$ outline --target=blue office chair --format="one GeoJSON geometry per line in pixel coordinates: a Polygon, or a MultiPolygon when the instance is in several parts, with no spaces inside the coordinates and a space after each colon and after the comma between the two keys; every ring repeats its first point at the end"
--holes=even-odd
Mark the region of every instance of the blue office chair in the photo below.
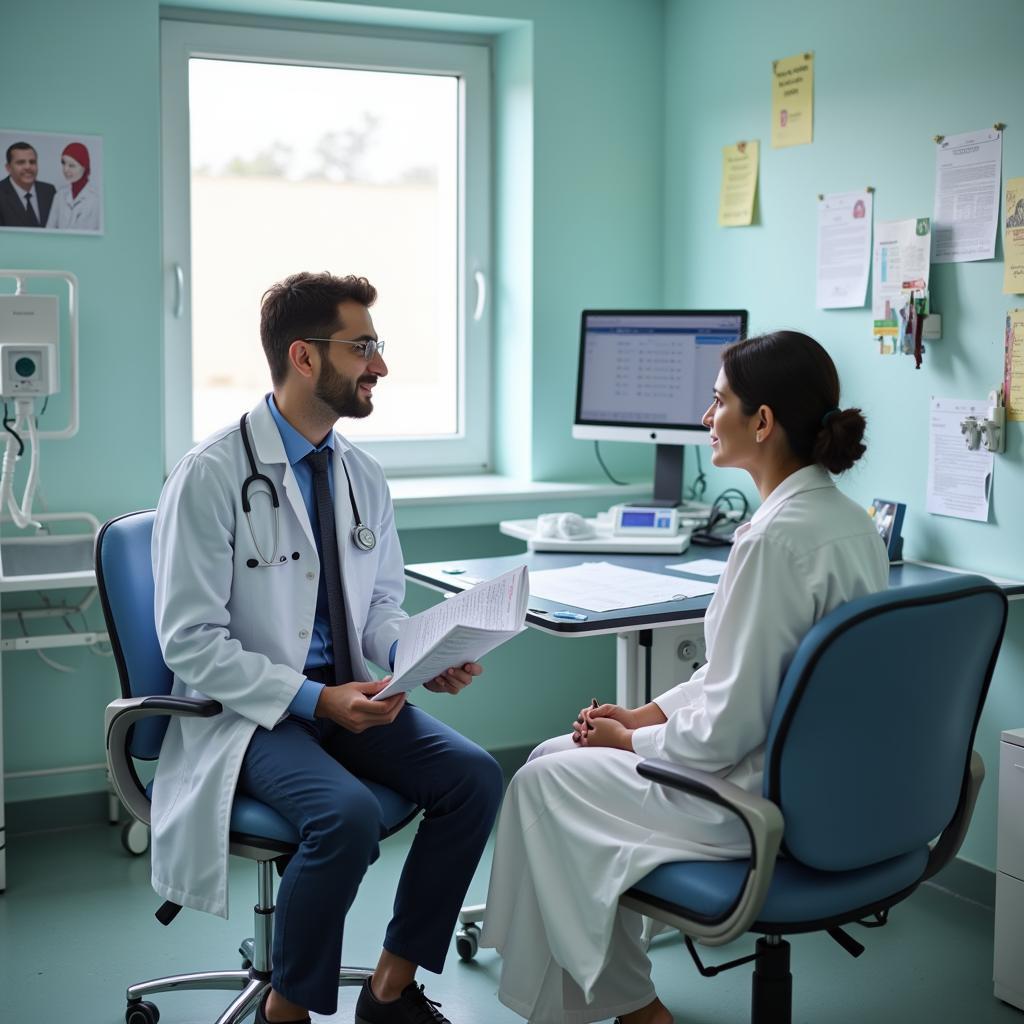
{"type": "MultiPolygon", "coordinates": [[[[155,512],[145,510],[110,520],[99,532],[96,545],[96,575],[104,613],[118,669],[123,697],[109,704],[106,714],[106,751],[112,781],[122,802],[137,821],[150,824],[150,789],[140,781],[134,761],[156,761],[170,715],[212,716],[222,712],[219,702],[170,696],[174,677],[163,661],[154,622],[154,586],[151,564],[151,541],[155,512]]],[[[236,1024],[253,1011],[270,985],[274,887],[272,869],[276,860],[293,854],[300,840],[295,829],[269,806],[238,793],[232,807],[230,853],[256,861],[259,873],[254,936],[241,943],[242,969],[174,975],[133,985],[127,988],[126,1024],[156,1024],[160,1012],[145,998],[160,992],[188,989],[239,991],[238,995],[217,1019],[217,1024],[236,1024]]],[[[419,809],[382,785],[365,782],[381,804],[381,836],[389,835],[409,823],[419,809]]],[[[359,985],[372,974],[371,968],[339,968],[339,986],[359,985]]],[[[169,924],[181,907],[166,902],[156,914],[162,924],[169,924]]]]}
{"type": "Polygon", "coordinates": [[[701,975],[708,976],[753,961],[752,1024],[789,1024],[791,1018],[790,948],[783,935],[824,930],[856,958],[865,948],[841,927],[853,922],[875,928],[886,923],[889,910],[953,859],[965,835],[984,774],[983,761],[971,747],[1006,625],[1007,599],[998,587],[978,576],[959,576],[924,585],[893,589],[849,602],[820,620],[803,640],[782,682],[766,743],[763,797],[755,796],[715,776],[660,760],[642,760],[636,768],[644,777],[735,811],[748,831],[753,855],[747,860],[673,863],[659,866],[620,898],[623,905],[679,929],[701,975]],[[713,967],[702,964],[692,940],[714,946],[730,942],[748,931],[759,934],[755,953],[713,967]]]}

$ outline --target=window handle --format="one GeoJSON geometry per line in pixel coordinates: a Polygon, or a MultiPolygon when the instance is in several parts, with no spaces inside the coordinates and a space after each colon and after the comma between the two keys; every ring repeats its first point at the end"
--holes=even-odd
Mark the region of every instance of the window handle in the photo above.
{"type": "Polygon", "coordinates": [[[487,282],[486,277],[483,271],[478,269],[474,273],[474,279],[476,287],[476,301],[472,317],[473,321],[478,322],[481,320],[486,306],[487,292],[487,282]]]}
{"type": "Polygon", "coordinates": [[[176,319],[181,319],[184,311],[184,305],[185,279],[183,267],[180,263],[175,262],[173,265],[173,270],[175,282],[175,298],[173,308],[173,317],[176,319]]]}

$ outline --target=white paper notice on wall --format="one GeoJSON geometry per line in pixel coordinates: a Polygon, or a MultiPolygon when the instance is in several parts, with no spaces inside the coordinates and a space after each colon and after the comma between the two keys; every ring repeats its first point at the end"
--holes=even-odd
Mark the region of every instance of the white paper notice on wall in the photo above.
{"type": "Polygon", "coordinates": [[[990,259],[994,257],[996,233],[1001,199],[1000,193],[1002,133],[995,128],[943,137],[936,145],[935,207],[932,225],[932,263],[948,263],[990,259]]]}
{"type": "Polygon", "coordinates": [[[862,190],[855,192],[837,193],[821,196],[818,206],[817,271],[816,302],[817,308],[841,308],[860,307],[865,304],[871,258],[872,212],[873,193],[862,190]]]}
{"type": "Polygon", "coordinates": [[[993,453],[983,448],[972,450],[967,448],[960,424],[965,417],[974,416],[983,419],[988,415],[989,406],[986,401],[933,398],[930,405],[927,509],[929,513],[983,522],[988,522],[994,465],[993,453]]]}

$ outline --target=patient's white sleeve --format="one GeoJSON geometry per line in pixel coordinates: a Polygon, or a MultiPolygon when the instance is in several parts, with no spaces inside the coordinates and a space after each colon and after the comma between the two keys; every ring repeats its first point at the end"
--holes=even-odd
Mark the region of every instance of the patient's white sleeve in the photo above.
{"type": "Polygon", "coordinates": [[[728,770],[765,741],[780,681],[797,646],[817,617],[802,557],[787,544],[759,532],[738,539],[706,616],[707,663],[690,678],[654,700],[669,718],[666,723],[635,729],[632,746],[640,756],[662,758],[712,772],[728,770]]]}

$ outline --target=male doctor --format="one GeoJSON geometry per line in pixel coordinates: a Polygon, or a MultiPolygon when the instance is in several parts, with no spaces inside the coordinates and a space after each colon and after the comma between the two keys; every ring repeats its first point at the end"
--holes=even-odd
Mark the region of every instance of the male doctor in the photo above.
{"type": "MultiPolygon", "coordinates": [[[[403,870],[378,965],[357,999],[356,1024],[439,1024],[447,1021],[413,978],[418,966],[440,973],[463,899],[496,814],[502,791],[501,770],[488,754],[398,695],[375,703],[370,698],[386,685],[367,664],[393,665],[404,590],[403,563],[387,482],[379,465],[333,429],[338,417],[364,417],[372,411],[373,388],[388,372],[369,312],[377,293],[365,278],[299,273],[271,287],[263,297],[260,330],[274,388],[248,415],[195,446],[172,471],[160,498],[153,540],[157,627],[166,662],[175,674],[174,693],[217,699],[225,710],[210,718],[173,718],[163,744],[153,791],[152,842],[153,886],[166,899],[226,917],[229,815],[236,788],[272,806],[295,826],[302,840],[283,875],[277,900],[271,989],[256,1014],[256,1024],[309,1021],[308,1012],[335,1013],[343,924],[364,872],[378,855],[381,808],[360,778],[380,782],[419,805],[424,813],[403,870]]],[[[457,693],[483,670],[469,662],[425,684],[433,691],[457,693]]]]}

